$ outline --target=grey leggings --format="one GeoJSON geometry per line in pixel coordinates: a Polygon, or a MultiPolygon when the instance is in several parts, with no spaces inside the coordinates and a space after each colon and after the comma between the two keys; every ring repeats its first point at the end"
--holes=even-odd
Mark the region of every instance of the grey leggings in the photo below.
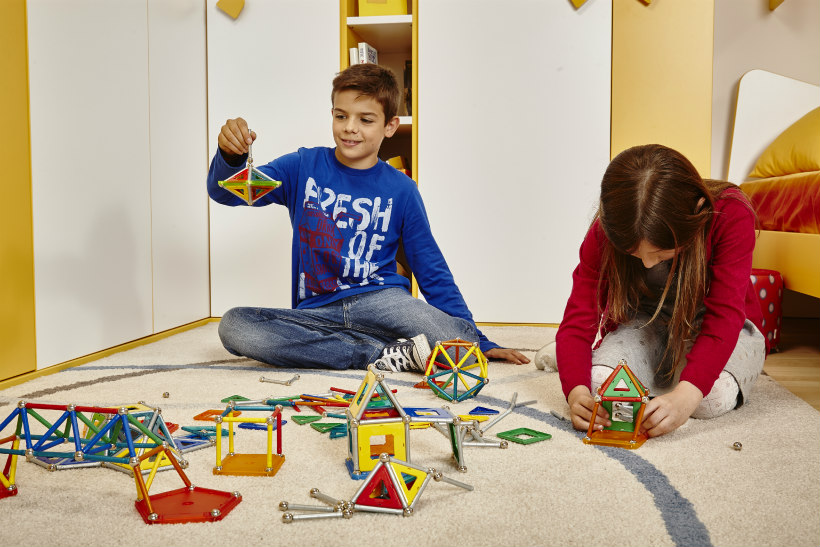
{"type": "MultiPolygon", "coordinates": [[[[635,319],[619,326],[616,330],[607,334],[597,349],[593,351],[592,364],[614,368],[621,359],[625,359],[629,367],[636,376],[650,391],[650,396],[662,395],[672,390],[679,381],[681,369],[677,370],[670,385],[661,385],[655,379],[655,369],[663,354],[666,342],[667,333],[660,320],[645,326],[650,316],[640,312],[635,319]]],[[[734,349],[719,380],[711,392],[705,396],[702,406],[693,416],[698,417],[714,417],[743,404],[748,399],[753,385],[762,370],[765,357],[765,342],[763,336],[751,321],[746,320],[734,349]],[[737,385],[736,404],[721,405],[721,411],[715,408],[714,400],[727,395],[717,391],[734,388],[726,379],[728,373],[737,385]]]]}

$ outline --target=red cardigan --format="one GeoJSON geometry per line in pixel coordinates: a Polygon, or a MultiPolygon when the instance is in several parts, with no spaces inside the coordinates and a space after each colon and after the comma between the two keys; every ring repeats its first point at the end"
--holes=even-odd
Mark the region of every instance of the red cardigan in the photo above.
{"type": "MultiPolygon", "coordinates": [[[[679,379],[688,381],[700,389],[704,396],[708,394],[735,347],[744,321],[748,318],[761,330],[762,314],[750,277],[755,239],[755,216],[740,190],[730,189],[715,204],[716,211],[706,242],[709,286],[704,300],[705,312],[701,329],[690,352],[686,356],[686,365],[679,379]]],[[[602,337],[616,328],[616,324],[602,324],[596,300],[603,245],[607,239],[597,219],[587,233],[580,249],[580,262],[573,273],[573,286],[556,338],[557,365],[565,397],[577,385],[590,386],[593,344],[599,331],[602,337]]],[[[608,285],[604,279],[601,286],[600,309],[604,309],[607,299],[608,285]]]]}

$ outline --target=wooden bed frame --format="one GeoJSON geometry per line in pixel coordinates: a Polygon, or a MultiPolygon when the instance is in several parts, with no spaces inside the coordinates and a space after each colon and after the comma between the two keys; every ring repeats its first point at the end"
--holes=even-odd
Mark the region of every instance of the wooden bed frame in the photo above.
{"type": "MultiPolygon", "coordinates": [[[[761,70],[752,70],[742,77],[739,85],[727,180],[739,184],[744,182],[755,163],[767,146],[784,130],[813,108],[820,106],[820,87],[804,82],[761,70]]],[[[753,258],[753,267],[776,270],[781,273],[786,288],[815,297],[820,297],[820,234],[805,234],[790,232],[760,231],[753,258]]]]}

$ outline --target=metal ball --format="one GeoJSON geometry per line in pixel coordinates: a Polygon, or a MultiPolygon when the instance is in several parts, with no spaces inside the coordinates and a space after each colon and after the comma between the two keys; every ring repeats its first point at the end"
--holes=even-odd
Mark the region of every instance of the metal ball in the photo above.
{"type": "Polygon", "coordinates": [[[212,509],[210,513],[212,517],[217,517],[221,515],[221,511],[219,509],[215,508],[213,509],[212,509]]]}
{"type": "Polygon", "coordinates": [[[413,515],[413,509],[409,507],[408,507],[404,509],[403,514],[404,517],[409,517],[413,515]]]}
{"type": "Polygon", "coordinates": [[[734,444],[733,442],[732,448],[737,451],[743,450],[742,449],[742,444],[739,442],[735,442],[734,444]]]}
{"type": "Polygon", "coordinates": [[[316,497],[316,494],[320,493],[318,488],[312,488],[310,491],[311,498],[312,497],[316,497]]]}
{"type": "Polygon", "coordinates": [[[385,453],[381,453],[379,456],[379,460],[384,463],[388,462],[390,458],[389,454],[385,453]]]}
{"type": "Polygon", "coordinates": [[[291,523],[293,520],[293,514],[288,512],[284,512],[282,516],[282,521],[285,523],[291,523]]]}
{"type": "Polygon", "coordinates": [[[279,505],[279,509],[282,511],[287,511],[288,507],[288,502],[286,501],[281,501],[279,505]]]}
{"type": "Polygon", "coordinates": [[[166,391],[167,392],[163,392],[162,397],[164,398],[168,398],[170,397],[170,393],[166,391]]]}
{"type": "Polygon", "coordinates": [[[348,519],[350,519],[353,515],[353,511],[349,509],[346,509],[342,511],[342,514],[343,518],[348,519]]]}

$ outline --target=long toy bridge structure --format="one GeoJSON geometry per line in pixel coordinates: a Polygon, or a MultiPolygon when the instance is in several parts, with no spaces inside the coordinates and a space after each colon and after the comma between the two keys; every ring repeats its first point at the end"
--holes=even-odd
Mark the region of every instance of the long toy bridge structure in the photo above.
{"type": "Polygon", "coordinates": [[[188,463],[180,461],[182,452],[156,409],[149,415],[142,413],[131,413],[126,407],[114,408],[68,404],[30,403],[19,401],[16,408],[0,424],[0,435],[16,418],[16,427],[13,435],[0,439],[0,454],[6,454],[7,458],[0,477],[1,484],[0,499],[16,495],[16,464],[19,456],[53,470],[69,461],[98,463],[130,468],[139,494],[135,504],[146,523],[172,523],[220,520],[242,500],[239,494],[201,488],[192,485],[182,469],[188,463]],[[155,475],[161,466],[169,464],[177,471],[185,487],[157,495],[152,499],[148,492],[155,475]],[[47,429],[44,434],[35,434],[32,429],[31,417],[47,429]],[[43,415],[47,411],[60,413],[55,420],[49,421],[43,415]],[[80,421],[87,427],[87,433],[81,432],[80,421]],[[147,479],[142,478],[145,471],[149,474],[147,479]],[[19,447],[24,440],[24,448],[19,447]]]}

